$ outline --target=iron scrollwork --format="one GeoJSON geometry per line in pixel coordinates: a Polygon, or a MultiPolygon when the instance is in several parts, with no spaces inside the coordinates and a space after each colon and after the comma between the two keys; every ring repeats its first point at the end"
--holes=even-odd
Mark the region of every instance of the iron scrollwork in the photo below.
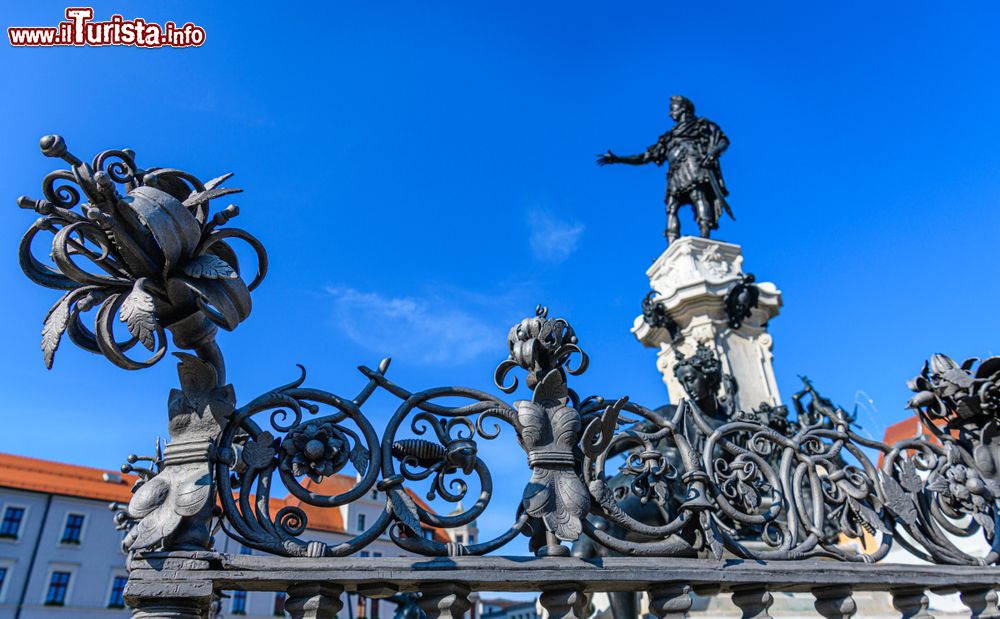
{"type": "Polygon", "coordinates": [[[170,392],[170,442],[150,458],[131,458],[127,470],[140,474],[131,503],[118,514],[129,551],[208,549],[215,524],[243,545],[281,556],[347,556],[387,534],[399,548],[424,556],[482,555],[500,549],[522,534],[537,555],[566,555],[569,543],[586,543],[603,553],[636,556],[732,556],[757,560],[823,558],[866,563],[883,559],[896,541],[919,557],[939,564],[996,564],[999,556],[1000,357],[960,364],[936,354],[911,386],[917,393],[911,401],[928,435],[888,445],[857,435],[853,417],[820,397],[809,383],[795,399],[796,419],[780,408],[739,411],[719,394],[723,379],[719,362],[705,346],[679,361],[676,372],[688,396],[675,405],[651,409],[623,397],[578,396],[568,381],[587,370],[588,359],[571,324],[541,308],[509,330],[506,359],[498,366],[493,380],[504,395],[516,392],[523,374],[527,397],[510,404],[494,394],[466,387],[442,387],[413,392],[388,379],[389,360],[359,369],[365,381],[353,399],[304,385],[306,375],[239,405],[214,339],[216,327],[233,328],[250,312],[249,295],[267,268],[262,246],[246,232],[220,228],[235,212],[232,208],[208,218],[208,201],[233,191],[219,187],[225,176],[205,184],[178,169],[137,169],[131,151],[105,151],[89,165],[70,155],[60,137],[43,138],[42,151],[70,163],[72,170],[50,173],[43,184],[44,201],[19,200],[43,215],[21,242],[21,265],[33,282],[67,291],[46,319],[47,362],[61,333],[128,370],[148,366],[164,355],[163,331],[170,331],[177,346],[196,354],[178,353],[180,388],[170,392]],[[493,498],[493,479],[479,445],[512,436],[525,454],[530,475],[508,529],[489,540],[458,542],[438,531],[468,525],[484,513],[493,498]],[[305,538],[310,509],[336,509],[374,491],[385,497],[384,509],[363,531],[336,546],[305,538]],[[401,402],[380,434],[363,410],[377,389],[401,402]],[[228,238],[246,239],[260,258],[256,277],[244,284],[228,238]],[[44,230],[54,231],[52,267],[31,256],[31,241],[44,230]],[[417,498],[422,485],[428,498],[471,505],[443,516],[417,498]],[[953,538],[981,535],[989,548],[976,555],[958,548],[953,538]],[[130,361],[123,353],[138,342],[157,351],[145,362],[130,361]],[[326,479],[351,468],[357,473],[348,487],[323,485],[326,479]],[[111,331],[116,313],[125,323],[131,338],[118,342],[111,331]],[[97,307],[96,332],[81,325],[79,313],[97,307]],[[272,493],[279,483],[290,495],[272,514],[272,493]],[[840,542],[843,536],[863,541],[853,548],[840,542]],[[61,180],[76,182],[81,190],[55,184],[61,180]],[[93,266],[85,271],[74,260],[83,258],[93,266]]]}

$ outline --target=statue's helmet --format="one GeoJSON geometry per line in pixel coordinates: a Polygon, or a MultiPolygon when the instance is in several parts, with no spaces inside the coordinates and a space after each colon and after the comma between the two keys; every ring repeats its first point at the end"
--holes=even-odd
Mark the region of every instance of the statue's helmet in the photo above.
{"type": "Polygon", "coordinates": [[[688,113],[693,115],[695,110],[694,105],[689,99],[683,96],[679,95],[673,95],[670,100],[672,105],[676,105],[687,111],[688,113]]]}

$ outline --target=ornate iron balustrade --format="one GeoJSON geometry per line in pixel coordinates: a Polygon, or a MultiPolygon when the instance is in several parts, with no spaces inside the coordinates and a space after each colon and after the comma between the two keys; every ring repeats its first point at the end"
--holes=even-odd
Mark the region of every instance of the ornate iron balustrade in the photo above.
{"type": "Polygon", "coordinates": [[[88,164],[69,153],[61,137],[46,136],[42,152],[71,164],[43,180],[44,200],[19,199],[19,205],[42,214],[22,240],[19,260],[30,280],[65,292],[44,320],[42,348],[49,367],[62,336],[126,369],[141,369],[163,358],[169,331],[179,352],[179,389],[172,390],[168,406],[170,442],[150,458],[130,457],[127,469],[140,475],[132,502],[115,516],[127,533],[131,575],[125,597],[139,617],[200,617],[219,588],[288,590],[288,610],[296,617],[334,617],[344,588],[375,596],[419,589],[422,607],[432,617],[461,614],[471,589],[542,591],[541,602],[554,617],[579,617],[586,591],[649,591],[656,616],[683,616],[690,604],[687,591],[731,591],[747,617],[767,616],[771,590],[815,590],[818,612],[827,617],[849,617],[854,611],[851,589],[891,590],[903,616],[926,616],[925,588],[961,590],[975,617],[1000,616],[992,589],[998,581],[1000,357],[960,364],[936,354],[911,386],[917,393],[911,401],[929,436],[888,445],[856,435],[846,412],[820,405],[792,420],[775,410],[737,411],[718,395],[722,377],[717,360],[704,348],[679,363],[676,371],[689,396],[676,406],[653,410],[622,397],[579,397],[568,381],[587,369],[587,358],[570,323],[541,309],[512,328],[494,382],[504,394],[515,393],[523,377],[526,398],[512,403],[485,391],[455,386],[412,392],[388,379],[389,361],[360,370],[365,380],[353,399],[305,386],[305,370],[298,379],[238,406],[215,338],[216,328],[233,329],[250,314],[250,292],[263,280],[267,262],[261,243],[244,231],[223,227],[239,210],[232,205],[210,218],[208,201],[238,191],[219,187],[229,175],[204,183],[182,170],[138,167],[131,150],[105,151],[88,164]],[[531,475],[508,530],[489,540],[466,544],[425,538],[423,530],[463,527],[482,515],[494,496],[491,472],[478,450],[483,441],[514,440],[525,453],[531,475]],[[270,494],[278,483],[302,503],[319,508],[339,508],[377,489],[386,495],[385,509],[364,531],[338,546],[306,538],[307,513],[292,505],[271,514],[270,494]],[[385,390],[401,402],[380,434],[362,411],[374,390],[385,390]],[[273,555],[273,559],[233,557],[211,551],[212,532],[217,525],[238,542],[273,555]],[[400,548],[430,560],[347,558],[385,534],[400,548]],[[419,506],[410,494],[419,482],[450,504],[475,498],[469,507],[445,516],[419,506]],[[317,481],[351,467],[358,473],[356,484],[334,496],[319,494],[303,480],[317,481]],[[259,256],[256,275],[246,284],[228,238],[247,241],[259,256]],[[897,543],[936,568],[875,565],[897,543]],[[520,535],[528,536],[533,559],[480,557],[501,549],[520,535]],[[52,232],[52,267],[32,256],[32,244],[41,231],[52,232]],[[981,554],[960,550],[955,538],[981,536],[981,554]],[[125,354],[139,342],[153,355],[137,362],[125,354]],[[82,313],[97,310],[93,332],[83,324],[82,313]],[[115,337],[116,316],[124,325],[125,339],[115,337]],[[843,538],[865,541],[850,549],[843,538]]]}

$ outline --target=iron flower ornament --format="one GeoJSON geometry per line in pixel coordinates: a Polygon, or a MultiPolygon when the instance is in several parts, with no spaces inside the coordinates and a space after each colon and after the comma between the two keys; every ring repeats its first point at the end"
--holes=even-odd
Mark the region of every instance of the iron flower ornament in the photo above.
{"type": "Polygon", "coordinates": [[[209,217],[209,201],[242,190],[220,186],[232,175],[227,174],[204,183],[188,172],[170,168],[138,168],[132,150],[107,150],[97,154],[89,165],[71,153],[61,135],[47,135],[39,141],[43,155],[64,160],[71,167],[48,174],[42,182],[43,200],[20,197],[17,205],[41,214],[22,239],[18,255],[23,272],[33,281],[46,287],[66,291],[47,313],[41,337],[45,364],[49,369],[64,334],[83,349],[102,355],[116,365],[133,371],[159,362],[167,350],[164,331],[170,331],[178,348],[204,350],[212,347],[217,326],[231,331],[251,313],[250,292],[260,284],[267,270],[266,253],[259,241],[243,230],[221,227],[240,212],[234,204],[209,217]],[[257,254],[257,272],[249,284],[241,278],[237,256],[227,239],[239,239],[248,243],[257,254]],[[51,266],[34,257],[31,246],[41,232],[51,232],[51,266]],[[137,360],[125,355],[137,342],[152,353],[146,360],[137,360]],[[80,315],[96,308],[94,330],[84,326],[80,315]],[[119,342],[114,333],[116,319],[123,322],[129,337],[119,342]]]}

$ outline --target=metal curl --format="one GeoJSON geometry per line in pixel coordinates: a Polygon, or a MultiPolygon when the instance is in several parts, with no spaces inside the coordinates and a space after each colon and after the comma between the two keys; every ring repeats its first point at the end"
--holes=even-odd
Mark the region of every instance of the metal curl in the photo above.
{"type": "Polygon", "coordinates": [[[294,506],[285,506],[276,513],[275,520],[276,525],[287,535],[296,537],[304,533],[307,528],[308,522],[308,518],[305,512],[301,508],[294,506]]]}
{"type": "Polygon", "coordinates": [[[71,172],[66,170],[56,170],[45,176],[42,182],[42,188],[43,194],[47,200],[57,207],[68,209],[80,203],[81,197],[81,192],[78,188],[71,185],[61,185],[57,187],[55,183],[60,180],[69,181],[79,186],[79,181],[75,175],[71,172]]]}
{"type": "Polygon", "coordinates": [[[254,250],[257,260],[257,268],[255,276],[247,286],[248,291],[254,291],[266,277],[269,266],[267,253],[262,243],[252,235],[242,229],[234,228],[222,228],[214,231],[205,237],[195,251],[193,255],[202,255],[206,253],[216,244],[227,238],[233,238],[244,241],[254,250]]]}
{"type": "Polygon", "coordinates": [[[138,338],[134,337],[130,338],[127,344],[123,346],[116,341],[113,332],[113,326],[116,321],[118,312],[124,300],[124,294],[116,293],[105,299],[99,308],[95,322],[95,332],[97,345],[101,352],[107,359],[120,368],[128,370],[137,370],[150,367],[159,361],[164,355],[167,349],[165,334],[159,323],[154,323],[156,347],[152,355],[144,361],[136,361],[126,356],[124,352],[138,342],[138,338]]]}
{"type": "Polygon", "coordinates": [[[134,181],[137,170],[133,156],[124,150],[110,149],[99,153],[94,157],[91,167],[95,170],[104,170],[112,180],[117,183],[124,184],[130,183],[134,181]],[[105,168],[105,164],[112,158],[116,158],[120,161],[112,161],[105,168]]]}
{"type": "Polygon", "coordinates": [[[509,394],[514,392],[517,388],[519,383],[516,376],[512,377],[512,381],[510,385],[505,385],[505,380],[509,372],[514,368],[518,367],[518,363],[511,358],[500,363],[495,371],[494,378],[495,385],[503,392],[509,394]]]}

